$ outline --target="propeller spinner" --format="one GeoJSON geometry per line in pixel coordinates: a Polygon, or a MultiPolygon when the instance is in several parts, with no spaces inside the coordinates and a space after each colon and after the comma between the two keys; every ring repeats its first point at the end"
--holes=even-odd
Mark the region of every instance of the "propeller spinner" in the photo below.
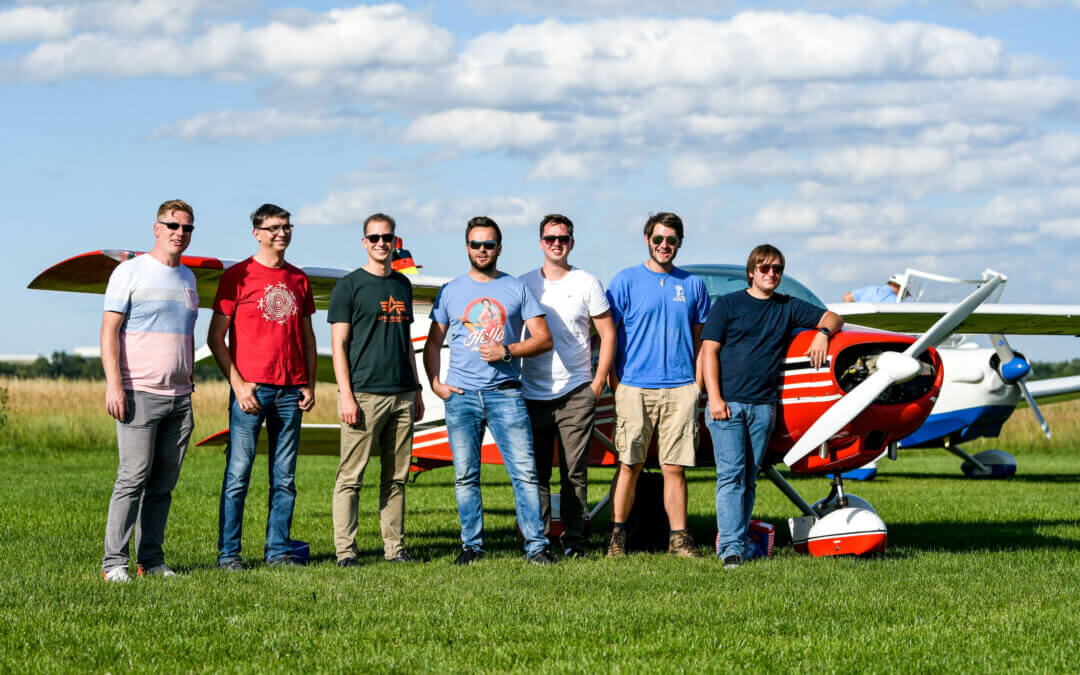
{"type": "Polygon", "coordinates": [[[990,339],[1000,362],[998,369],[999,374],[1007,384],[1013,384],[1017,386],[1027,402],[1029,407],[1047,438],[1051,439],[1051,431],[1041,412],[1022,379],[1030,372],[1030,366],[1024,358],[1015,354],[1003,334],[990,334],[990,339]]]}

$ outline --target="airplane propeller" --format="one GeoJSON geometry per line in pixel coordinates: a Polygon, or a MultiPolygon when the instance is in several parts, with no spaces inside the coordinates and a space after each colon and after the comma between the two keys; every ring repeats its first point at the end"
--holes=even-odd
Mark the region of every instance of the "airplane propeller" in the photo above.
{"type": "Polygon", "coordinates": [[[1051,431],[1041,412],[1023,380],[1030,370],[1030,365],[1024,358],[1016,355],[1011,348],[1003,334],[990,334],[990,339],[1000,362],[998,370],[1003,381],[1017,386],[1027,402],[1029,407],[1047,438],[1051,439],[1051,431]]]}
{"type": "Polygon", "coordinates": [[[937,344],[949,335],[985,300],[1005,278],[995,272],[986,282],[940,319],[903,352],[883,352],[878,356],[875,371],[825,412],[802,436],[784,457],[784,462],[790,467],[814,451],[846,426],[890,386],[908,381],[920,372],[921,364],[917,358],[929,347],[937,344]]]}

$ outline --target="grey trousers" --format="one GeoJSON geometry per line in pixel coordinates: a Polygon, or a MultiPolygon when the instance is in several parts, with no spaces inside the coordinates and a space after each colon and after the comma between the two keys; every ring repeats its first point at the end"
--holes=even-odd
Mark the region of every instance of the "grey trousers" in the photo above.
{"type": "Polygon", "coordinates": [[[555,400],[526,400],[533,437],[537,475],[540,486],[541,506],[545,536],[550,537],[551,519],[551,494],[550,485],[554,456],[557,451],[560,473],[560,510],[564,532],[561,543],[565,546],[583,546],[585,542],[585,515],[587,511],[587,472],[596,405],[596,397],[588,384],[582,384],[569,393],[555,400]]]}
{"type": "Polygon", "coordinates": [[[104,546],[103,571],[129,564],[129,540],[135,531],[138,564],[145,570],[165,563],[162,548],[166,523],[171,503],[171,493],[178,479],[183,459],[193,427],[193,420],[190,395],[176,396],[157,395],[139,391],[126,391],[127,416],[125,420],[116,422],[119,454],[117,477],[110,501],[104,546]]]}

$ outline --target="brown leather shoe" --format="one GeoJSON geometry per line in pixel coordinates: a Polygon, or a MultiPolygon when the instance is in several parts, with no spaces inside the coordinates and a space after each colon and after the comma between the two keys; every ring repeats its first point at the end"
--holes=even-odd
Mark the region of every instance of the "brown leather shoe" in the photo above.
{"type": "Polygon", "coordinates": [[[669,538],[669,547],[668,554],[674,556],[685,558],[697,558],[701,557],[696,549],[692,537],[685,531],[671,534],[669,538]]]}
{"type": "Polygon", "coordinates": [[[610,558],[622,557],[626,556],[626,531],[622,529],[617,529],[612,531],[610,538],[606,556],[610,558]]]}

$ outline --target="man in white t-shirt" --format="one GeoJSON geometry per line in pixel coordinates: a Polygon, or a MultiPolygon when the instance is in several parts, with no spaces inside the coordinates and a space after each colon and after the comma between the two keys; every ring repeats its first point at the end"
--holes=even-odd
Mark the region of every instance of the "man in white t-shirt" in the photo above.
{"type": "Polygon", "coordinates": [[[520,277],[545,310],[554,345],[551,351],[522,360],[522,384],[532,428],[545,536],[551,537],[550,479],[556,450],[558,455],[561,481],[560,508],[563,527],[562,549],[567,557],[580,557],[584,553],[587,504],[587,469],[596,404],[615,358],[616,334],[604,288],[594,276],[569,264],[568,256],[573,248],[573,223],[563,215],[549,214],[540,223],[540,247],[544,257],[543,266],[520,277]],[[593,374],[590,325],[595,327],[600,340],[597,368],[593,374]]]}

